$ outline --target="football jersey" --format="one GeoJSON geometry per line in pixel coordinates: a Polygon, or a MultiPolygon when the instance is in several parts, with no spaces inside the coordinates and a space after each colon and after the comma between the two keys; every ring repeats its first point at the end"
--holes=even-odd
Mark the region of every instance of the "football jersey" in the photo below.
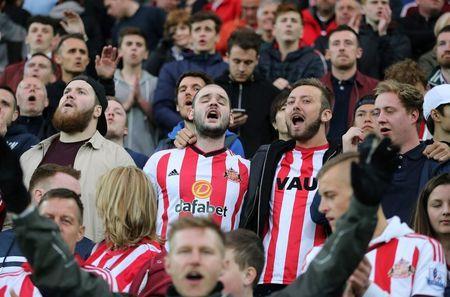
{"type": "Polygon", "coordinates": [[[0,274],[0,297],[9,297],[11,290],[15,292],[18,296],[23,297],[38,297],[42,296],[37,288],[35,287],[30,278],[30,273],[21,268],[19,269],[15,269],[7,272],[3,271],[0,274]]]}
{"type": "MultiPolygon", "coordinates": [[[[382,290],[387,294],[398,297],[419,295],[432,296],[443,296],[444,290],[446,286],[447,276],[447,271],[444,252],[440,243],[434,239],[414,233],[405,223],[401,223],[399,217],[394,217],[388,220],[388,225],[381,235],[370,242],[366,257],[369,261],[372,267],[371,273],[369,278],[372,282],[371,286],[378,286],[377,290],[382,290]]],[[[308,254],[302,272],[306,272],[307,268],[316,255],[320,252],[321,247],[315,247],[308,254]]]]}
{"type": "Polygon", "coordinates": [[[300,272],[306,254],[312,247],[320,244],[326,239],[323,227],[315,224],[311,219],[310,206],[318,187],[316,176],[322,166],[324,155],[329,145],[319,147],[311,148],[302,148],[298,147],[285,153],[280,160],[277,166],[273,183],[270,201],[270,209],[267,233],[263,237],[263,243],[265,250],[266,262],[261,276],[260,283],[289,284],[296,279],[300,272]]]}
{"type": "MultiPolygon", "coordinates": [[[[9,297],[12,289],[19,297],[38,297],[42,296],[39,290],[34,285],[30,277],[32,273],[30,265],[26,262],[22,267],[8,267],[0,272],[0,297],[9,297]]],[[[76,260],[81,267],[81,269],[89,273],[94,274],[104,279],[108,283],[109,289],[113,292],[118,290],[117,283],[110,273],[106,270],[88,265],[82,267],[82,258],[75,256],[76,260]]]]}
{"type": "Polygon", "coordinates": [[[109,249],[105,242],[100,243],[95,246],[91,255],[84,263],[84,267],[92,269],[99,268],[109,273],[117,285],[117,288],[112,288],[113,291],[121,293],[128,293],[133,280],[144,264],[158,254],[162,252],[161,246],[158,242],[145,239],[136,245],[125,249],[113,250],[109,249]]]}
{"type": "Polygon", "coordinates": [[[161,151],[152,155],[144,168],[144,172],[148,175],[157,192],[158,205],[157,222],[157,234],[164,239],[167,237],[168,225],[183,215],[204,216],[211,215],[224,231],[228,231],[238,228],[240,215],[244,197],[248,187],[249,173],[249,161],[225,149],[209,153],[204,153],[195,146],[190,146],[184,149],[174,149],[161,151]]]}

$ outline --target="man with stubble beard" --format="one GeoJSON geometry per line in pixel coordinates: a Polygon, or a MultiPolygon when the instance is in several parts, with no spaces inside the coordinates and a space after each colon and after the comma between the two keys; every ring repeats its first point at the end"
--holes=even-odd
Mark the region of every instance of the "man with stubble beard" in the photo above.
{"type": "Polygon", "coordinates": [[[249,161],[233,153],[225,147],[225,137],[227,128],[233,119],[229,97],[223,88],[217,85],[211,84],[203,87],[194,96],[188,118],[193,122],[196,132],[196,143],[181,149],[162,150],[152,155],[143,170],[150,178],[157,193],[158,206],[156,233],[164,240],[168,237],[169,225],[180,217],[188,215],[199,216],[211,216],[218,225],[225,231],[236,229],[239,224],[239,218],[244,196],[247,190],[249,170],[249,161]]]}
{"type": "Polygon", "coordinates": [[[304,79],[294,84],[286,103],[286,120],[288,132],[292,139],[288,141],[277,141],[268,146],[262,146],[255,154],[251,163],[249,189],[244,204],[240,227],[255,231],[263,239],[266,261],[255,295],[263,296],[279,290],[293,282],[298,275],[303,264],[303,260],[308,251],[325,240],[325,233],[323,228],[312,221],[309,210],[318,186],[316,175],[324,163],[336,153],[336,148],[329,144],[326,137],[326,126],[330,121],[332,116],[331,105],[331,91],[316,79],[304,79]]]}
{"type": "Polygon", "coordinates": [[[84,224],[86,228],[86,237],[95,241],[101,241],[104,235],[102,223],[97,214],[95,203],[95,188],[98,178],[106,172],[118,166],[134,166],[134,162],[125,150],[120,146],[104,138],[107,130],[106,118],[104,113],[108,104],[103,86],[90,77],[82,75],[74,78],[67,85],[53,118],[53,124],[60,132],[42,141],[24,154],[21,159],[21,164],[24,171],[24,182],[28,186],[31,175],[39,165],[53,163],[63,166],[69,166],[81,171],[82,202],[85,206],[84,224]]]}

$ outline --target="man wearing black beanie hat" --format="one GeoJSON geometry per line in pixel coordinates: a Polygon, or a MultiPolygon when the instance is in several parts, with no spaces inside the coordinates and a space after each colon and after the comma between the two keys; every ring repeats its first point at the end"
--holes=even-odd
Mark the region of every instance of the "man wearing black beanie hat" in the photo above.
{"type": "Polygon", "coordinates": [[[356,103],[353,115],[353,126],[349,128],[347,132],[342,136],[342,143],[344,152],[351,151],[357,151],[358,144],[364,140],[365,136],[371,133],[378,133],[378,127],[376,119],[375,102],[375,96],[371,95],[367,95],[363,97],[356,103]]]}
{"type": "Polygon", "coordinates": [[[95,241],[103,240],[103,226],[97,214],[95,203],[95,189],[98,178],[106,172],[115,167],[134,165],[133,161],[126,151],[120,146],[104,138],[107,130],[106,118],[104,113],[107,106],[107,100],[103,86],[89,76],[81,75],[74,78],[68,83],[60,100],[53,119],[53,125],[61,132],[44,140],[22,155],[21,162],[24,172],[24,182],[28,186],[31,175],[38,166],[47,163],[53,163],[64,166],[70,166],[82,172],[80,181],[82,190],[81,198],[85,208],[84,224],[86,228],[86,237],[95,241]]]}

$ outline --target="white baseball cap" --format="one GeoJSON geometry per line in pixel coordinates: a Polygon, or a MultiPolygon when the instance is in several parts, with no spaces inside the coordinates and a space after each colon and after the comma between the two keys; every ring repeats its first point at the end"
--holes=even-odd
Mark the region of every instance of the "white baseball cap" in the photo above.
{"type": "Polygon", "coordinates": [[[443,84],[434,87],[425,94],[423,105],[423,112],[425,119],[426,121],[431,114],[431,110],[434,109],[443,104],[449,104],[450,102],[450,84],[443,84]]]}

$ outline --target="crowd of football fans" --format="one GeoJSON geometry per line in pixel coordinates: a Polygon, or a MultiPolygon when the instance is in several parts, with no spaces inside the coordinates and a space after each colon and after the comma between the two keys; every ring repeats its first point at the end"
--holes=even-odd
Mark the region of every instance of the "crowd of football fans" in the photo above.
{"type": "Polygon", "coordinates": [[[450,296],[450,2],[443,0],[8,0],[0,1],[0,296],[108,296],[119,293],[134,296],[358,296],[450,296]]]}

